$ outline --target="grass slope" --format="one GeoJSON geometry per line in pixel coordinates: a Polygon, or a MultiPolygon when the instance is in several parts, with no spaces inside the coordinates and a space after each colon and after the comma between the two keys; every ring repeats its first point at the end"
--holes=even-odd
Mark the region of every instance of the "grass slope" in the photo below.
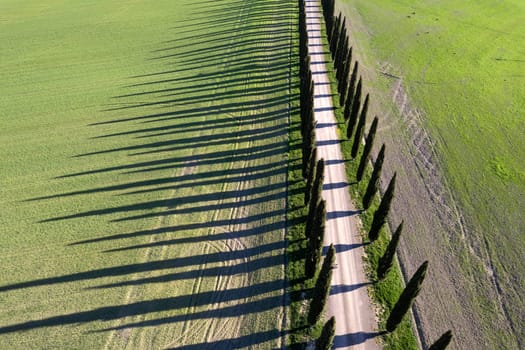
{"type": "MultiPolygon", "coordinates": [[[[446,180],[464,216],[466,231],[463,235],[458,227],[443,236],[449,242],[444,244],[428,241],[438,250],[449,244],[438,259],[445,260],[450,253],[458,266],[443,266],[445,279],[435,275],[443,289],[458,287],[466,289],[457,296],[465,299],[458,303],[435,294],[434,300],[448,305],[450,314],[467,318],[454,326],[463,346],[477,344],[497,348],[514,348],[523,344],[523,299],[519,297],[525,267],[520,256],[525,247],[522,213],[525,209],[525,170],[522,160],[525,155],[523,139],[524,121],[520,116],[525,106],[523,77],[523,43],[525,28],[525,4],[521,1],[496,2],[487,0],[475,2],[433,1],[340,1],[341,8],[352,20],[354,41],[364,52],[365,74],[377,77],[379,72],[387,73],[390,82],[375,80],[368,87],[388,98],[399,76],[412,103],[423,112],[423,123],[432,136],[439,163],[445,170],[446,180]]],[[[433,323],[442,326],[459,321],[434,318],[426,327],[433,323]]],[[[419,252],[425,250],[414,240],[410,248],[419,252]]],[[[434,335],[445,330],[431,329],[434,335]]],[[[377,111],[389,113],[387,108],[377,111]]]]}
{"type": "Polygon", "coordinates": [[[0,289],[0,348],[171,348],[197,349],[208,343],[221,348],[242,347],[261,348],[280,347],[284,298],[284,243],[290,78],[291,3],[271,0],[239,1],[51,1],[3,1],[0,5],[0,45],[2,52],[0,98],[2,127],[0,227],[2,231],[0,289]]]}

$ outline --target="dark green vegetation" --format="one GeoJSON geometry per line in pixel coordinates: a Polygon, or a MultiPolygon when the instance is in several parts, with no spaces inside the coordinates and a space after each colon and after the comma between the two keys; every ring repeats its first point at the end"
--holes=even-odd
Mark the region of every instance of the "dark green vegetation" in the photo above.
{"type": "Polygon", "coordinates": [[[279,328],[284,317],[284,239],[287,181],[292,196],[300,179],[287,178],[288,150],[294,171],[294,143],[288,144],[288,125],[292,95],[290,80],[296,65],[291,60],[291,39],[295,32],[296,9],[294,1],[259,0],[196,2],[165,0],[150,2],[110,1],[7,1],[0,3],[0,33],[2,82],[0,89],[2,190],[1,221],[0,348],[158,349],[187,345],[187,349],[239,346],[264,349],[281,347],[282,335],[279,328]]]}
{"type": "Polygon", "coordinates": [[[307,318],[309,324],[313,326],[319,322],[323,312],[330,292],[331,286],[332,269],[335,261],[335,248],[331,244],[325,257],[317,278],[313,291],[307,318]]]}
{"type": "Polygon", "coordinates": [[[315,347],[316,350],[328,350],[332,349],[333,342],[335,334],[335,317],[332,316],[325,324],[318,339],[316,340],[315,347]]]}
{"type": "Polygon", "coordinates": [[[462,2],[448,0],[442,1],[340,0],[337,7],[348,17],[354,53],[373,99],[371,112],[383,118],[378,136],[393,151],[389,151],[383,181],[383,185],[396,169],[406,175],[406,180],[399,178],[398,214],[394,203],[394,225],[405,218],[407,233],[400,244],[401,257],[407,270],[415,269],[422,259],[430,259],[432,263],[430,274],[434,276],[416,301],[427,339],[437,339],[442,329],[453,328],[455,334],[452,343],[459,348],[523,348],[525,313],[525,302],[521,295],[525,265],[522,255],[525,245],[523,213],[525,209],[525,144],[523,140],[525,100],[525,87],[523,71],[523,43],[525,39],[525,3],[520,0],[500,2],[489,0],[462,2]]]}

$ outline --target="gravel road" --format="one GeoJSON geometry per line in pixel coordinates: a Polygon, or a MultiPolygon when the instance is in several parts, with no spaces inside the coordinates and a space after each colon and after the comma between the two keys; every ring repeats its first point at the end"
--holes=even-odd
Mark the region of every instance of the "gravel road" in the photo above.
{"type": "Polygon", "coordinates": [[[334,342],[334,349],[380,349],[375,339],[377,335],[377,322],[366,288],[369,283],[364,273],[362,260],[364,252],[362,240],[357,231],[357,213],[350,199],[344,161],[337,134],[330,87],[323,53],[325,49],[321,40],[321,20],[322,12],[318,0],[306,0],[306,6],[309,41],[309,50],[311,57],[311,67],[315,88],[315,116],[317,123],[316,135],[319,158],[324,158],[326,163],[323,196],[327,204],[327,220],[324,246],[333,244],[336,249],[336,267],[333,271],[331,294],[328,301],[327,317],[336,316],[336,336],[334,342]]]}

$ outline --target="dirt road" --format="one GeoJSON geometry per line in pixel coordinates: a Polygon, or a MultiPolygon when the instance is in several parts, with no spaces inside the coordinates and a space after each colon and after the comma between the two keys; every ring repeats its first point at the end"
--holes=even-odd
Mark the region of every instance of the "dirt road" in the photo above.
{"type": "Polygon", "coordinates": [[[337,267],[333,271],[332,288],[328,303],[328,317],[335,315],[336,319],[336,336],[334,342],[334,348],[343,349],[380,349],[375,339],[377,326],[374,312],[371,306],[366,287],[369,283],[364,273],[362,259],[364,252],[361,238],[357,233],[356,220],[356,210],[352,205],[348,191],[344,160],[341,150],[336,130],[336,123],[333,111],[331,92],[325,63],[321,38],[321,9],[318,0],[306,0],[309,42],[309,50],[311,57],[311,68],[315,85],[315,117],[318,122],[316,132],[318,152],[318,158],[325,158],[326,164],[325,181],[323,191],[323,197],[327,203],[327,219],[325,239],[325,246],[333,244],[337,251],[336,260],[337,267]]]}

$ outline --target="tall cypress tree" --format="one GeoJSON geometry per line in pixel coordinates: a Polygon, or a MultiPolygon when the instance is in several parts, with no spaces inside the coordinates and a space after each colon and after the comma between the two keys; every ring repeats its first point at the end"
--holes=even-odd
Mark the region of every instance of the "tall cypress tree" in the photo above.
{"type": "Polygon", "coordinates": [[[341,13],[339,13],[338,18],[333,28],[332,40],[330,43],[330,51],[333,59],[334,57],[336,48],[338,43],[341,27],[341,13]]]}
{"type": "Polygon", "coordinates": [[[312,174],[315,170],[316,161],[317,153],[317,148],[314,144],[314,146],[311,152],[310,151],[310,156],[308,160],[308,164],[306,168],[306,175],[307,185],[310,181],[313,185],[313,179],[312,174]]]}
{"type": "Polygon", "coordinates": [[[314,277],[319,263],[320,258],[320,254],[318,250],[317,249],[313,249],[309,246],[308,245],[306,250],[305,257],[305,277],[306,279],[310,279],[314,277]]]}
{"type": "Polygon", "coordinates": [[[366,211],[370,206],[374,196],[377,191],[383,163],[385,150],[385,145],[383,144],[381,148],[377,158],[374,164],[374,168],[370,179],[364,196],[363,197],[363,207],[366,211]]]}
{"type": "Polygon", "coordinates": [[[379,259],[377,271],[377,276],[379,280],[382,280],[387,274],[392,266],[396,251],[400,238],[403,228],[403,220],[397,228],[392,237],[387,248],[384,253],[382,257],[379,259]]]}
{"type": "Polygon", "coordinates": [[[308,46],[307,44],[308,40],[306,20],[306,13],[305,9],[304,0],[300,0],[299,5],[299,41],[300,47],[299,52],[301,61],[304,58],[308,52],[308,46]]]}
{"type": "Polygon", "coordinates": [[[337,36],[339,32],[342,18],[342,15],[340,11],[337,17],[334,16],[335,19],[332,24],[331,31],[330,29],[331,35],[331,39],[329,43],[331,46],[333,42],[334,46],[335,45],[334,40],[337,41],[337,36]]]}
{"type": "Polygon", "coordinates": [[[311,78],[311,71],[309,68],[306,73],[308,77],[302,81],[301,92],[301,103],[300,107],[301,127],[301,135],[303,139],[307,137],[307,133],[309,124],[313,118],[314,88],[314,84],[311,78]]]}
{"type": "Polygon", "coordinates": [[[315,211],[315,215],[312,227],[311,232],[304,232],[308,240],[305,263],[305,275],[307,279],[313,278],[318,265],[321,254],[322,247],[324,239],[326,219],[326,200],[321,200],[315,211]]]}
{"type": "Polygon", "coordinates": [[[349,140],[352,136],[358,117],[359,110],[361,102],[362,84],[362,80],[360,76],[357,86],[356,90],[352,104],[352,107],[348,121],[347,133],[347,137],[349,140]]]}
{"type": "Polygon", "coordinates": [[[315,347],[316,350],[328,350],[332,349],[333,342],[335,334],[335,318],[333,315],[325,324],[322,329],[320,337],[316,340],[315,347]]]}
{"type": "Polygon", "coordinates": [[[327,31],[328,32],[330,32],[333,24],[332,18],[333,20],[335,13],[335,0],[327,0],[323,6],[323,13],[325,20],[327,31]]]}
{"type": "Polygon", "coordinates": [[[360,182],[364,173],[365,168],[368,161],[369,156],[373,147],[376,132],[378,123],[378,119],[376,115],[373,121],[369,131],[366,138],[364,150],[362,155],[360,161],[356,175],[357,182],[360,182]]]}
{"type": "Polygon", "coordinates": [[[334,62],[337,62],[338,57],[339,53],[343,46],[346,35],[346,17],[344,17],[341,25],[339,29],[339,33],[337,37],[338,40],[334,49],[335,49],[332,56],[334,62]]]}
{"type": "Polygon", "coordinates": [[[345,103],[346,100],[350,75],[352,58],[352,47],[350,47],[347,53],[344,68],[343,76],[339,83],[338,89],[340,93],[340,103],[341,107],[343,107],[345,103]]]}
{"type": "Polygon", "coordinates": [[[309,164],[307,168],[306,184],[304,200],[304,205],[308,205],[308,203],[310,199],[311,192],[315,177],[316,169],[317,147],[314,147],[310,155],[310,158],[308,162],[309,164]]]}
{"type": "Polygon", "coordinates": [[[309,89],[309,87],[311,79],[308,79],[308,71],[310,68],[311,59],[310,55],[306,54],[301,60],[300,69],[300,78],[304,80],[301,81],[302,86],[301,87],[306,93],[309,89]]]}
{"type": "Polygon", "coordinates": [[[369,94],[367,94],[365,100],[361,113],[358,124],[356,130],[352,147],[351,152],[352,159],[353,157],[354,159],[357,155],[363,134],[364,127],[366,122],[366,117],[368,108],[369,98],[369,94]]]}
{"type": "Polygon", "coordinates": [[[352,108],[352,104],[354,99],[355,93],[355,85],[357,81],[357,76],[358,72],[359,62],[356,60],[348,86],[348,90],[344,111],[344,119],[347,120],[349,119],[352,108]]]}
{"type": "Polygon", "coordinates": [[[344,40],[344,41],[341,48],[336,54],[336,58],[334,63],[335,65],[334,66],[336,70],[336,79],[338,83],[341,81],[343,73],[343,69],[345,61],[344,60],[346,56],[347,50],[348,52],[349,39],[348,37],[346,27],[343,34],[344,40]]]}
{"type": "Polygon", "coordinates": [[[315,131],[315,126],[309,128],[308,137],[306,137],[303,141],[303,155],[302,172],[303,178],[306,178],[306,173],[310,157],[312,152],[315,147],[315,138],[316,140],[315,131]]]}
{"type": "Polygon", "coordinates": [[[319,246],[322,242],[324,238],[324,233],[326,221],[326,201],[322,198],[314,210],[314,217],[312,223],[311,232],[306,232],[306,236],[310,239],[311,246],[314,247],[319,246]]]}
{"type": "Polygon", "coordinates": [[[453,335],[451,330],[449,330],[446,332],[427,349],[430,350],[443,350],[447,348],[452,339],[453,335]]]}
{"type": "Polygon", "coordinates": [[[327,23],[327,39],[329,44],[331,43],[332,39],[334,23],[336,23],[337,19],[337,18],[333,16],[330,20],[331,24],[329,26],[327,23]]]}
{"type": "Polygon", "coordinates": [[[395,172],[392,178],[383,197],[382,198],[379,206],[374,214],[373,220],[368,235],[370,241],[374,241],[378,238],[380,230],[385,223],[391,207],[391,203],[394,197],[396,177],[396,173],[395,172]]]}
{"type": "Polygon", "coordinates": [[[425,261],[419,268],[407,284],[391,312],[387,320],[386,327],[387,331],[390,332],[394,331],[401,321],[404,316],[410,308],[421,289],[426,273],[428,265],[428,261],[425,261]]]}
{"type": "Polygon", "coordinates": [[[324,168],[325,166],[324,159],[320,159],[316,165],[316,172],[314,181],[309,197],[308,213],[305,224],[306,228],[306,232],[311,232],[312,227],[315,214],[314,214],[317,207],[322,198],[322,190],[324,179],[324,168]]]}
{"type": "Polygon", "coordinates": [[[309,325],[315,325],[319,320],[326,304],[330,289],[332,272],[332,267],[335,260],[335,248],[331,244],[325,257],[314,288],[313,295],[307,318],[309,325]]]}

